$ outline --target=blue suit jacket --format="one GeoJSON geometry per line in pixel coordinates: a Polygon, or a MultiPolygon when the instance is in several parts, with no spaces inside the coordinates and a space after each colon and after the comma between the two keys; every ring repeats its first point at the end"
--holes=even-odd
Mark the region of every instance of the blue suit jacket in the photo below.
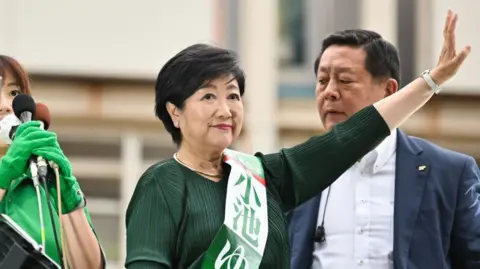
{"type": "MultiPolygon", "coordinates": [[[[396,158],[394,221],[394,237],[393,256],[395,269],[434,269],[438,268],[473,269],[480,269],[480,205],[479,196],[474,187],[480,181],[480,172],[473,158],[437,146],[425,140],[408,136],[398,130],[396,158]],[[426,169],[421,171],[417,168],[422,165],[426,165],[426,169]]],[[[289,232],[292,258],[291,263],[291,269],[310,269],[312,264],[312,256],[314,244],[313,238],[316,229],[320,200],[320,195],[297,207],[290,215],[289,232]]]]}

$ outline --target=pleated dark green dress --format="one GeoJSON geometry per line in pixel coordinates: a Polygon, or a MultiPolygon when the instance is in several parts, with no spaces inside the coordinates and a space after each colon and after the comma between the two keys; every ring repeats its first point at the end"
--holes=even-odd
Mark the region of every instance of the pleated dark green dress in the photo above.
{"type": "MultiPolygon", "coordinates": [[[[203,256],[224,221],[227,186],[227,178],[216,183],[197,174],[170,158],[147,169],[139,181],[129,205],[126,217],[127,239],[127,256],[125,265],[127,269],[174,268],[200,268],[203,256]]],[[[278,269],[289,268],[290,256],[285,213],[318,194],[327,187],[357,161],[390,134],[389,127],[373,106],[369,106],[358,113],[326,134],[314,137],[304,143],[288,149],[284,149],[275,154],[256,154],[262,160],[265,172],[269,224],[268,237],[261,265],[261,269],[278,269]]]]}

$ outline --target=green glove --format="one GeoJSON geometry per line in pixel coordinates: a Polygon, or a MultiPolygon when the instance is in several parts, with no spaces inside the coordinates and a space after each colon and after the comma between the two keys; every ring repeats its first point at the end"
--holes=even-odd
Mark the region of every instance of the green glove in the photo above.
{"type": "MultiPolygon", "coordinates": [[[[70,213],[74,211],[78,208],[84,207],[86,202],[77,180],[74,176],[67,177],[60,175],[60,184],[62,199],[62,214],[66,214],[70,213]]],[[[58,198],[56,190],[50,193],[51,194],[55,202],[58,198]]],[[[56,188],[56,186],[53,187],[56,188]]]]}
{"type": "Polygon", "coordinates": [[[65,156],[56,139],[56,134],[49,132],[55,139],[56,143],[52,146],[44,146],[37,148],[33,149],[32,153],[37,156],[42,156],[46,161],[51,161],[58,165],[59,169],[60,183],[60,187],[62,198],[62,213],[67,214],[73,211],[79,207],[79,205],[84,203],[84,197],[77,180],[73,175],[71,165],[69,161],[66,156],[65,156]]]}
{"type": "Polygon", "coordinates": [[[28,167],[28,161],[30,158],[34,149],[41,147],[51,147],[57,144],[56,137],[50,133],[45,131],[40,128],[40,122],[35,121],[20,125],[16,132],[15,139],[9,147],[5,155],[0,159],[0,188],[4,189],[8,189],[12,180],[20,177],[25,174],[28,167]]]}
{"type": "Polygon", "coordinates": [[[79,185],[76,179],[72,174],[72,170],[71,165],[58,144],[57,137],[55,133],[41,129],[39,121],[32,121],[24,124],[20,125],[16,132],[15,139],[5,155],[0,162],[0,188],[8,188],[12,180],[28,173],[28,161],[31,155],[35,155],[43,157],[46,161],[52,161],[59,166],[61,194],[62,194],[62,213],[69,213],[76,209],[80,204],[84,202],[84,198],[79,185]]]}
{"type": "Polygon", "coordinates": [[[82,205],[84,201],[84,197],[77,180],[72,174],[71,164],[70,163],[58,144],[54,147],[41,147],[33,150],[33,154],[39,156],[43,157],[45,160],[52,161],[57,164],[59,168],[60,180],[60,187],[62,198],[62,213],[67,214],[73,211],[78,208],[81,203],[82,205]]]}

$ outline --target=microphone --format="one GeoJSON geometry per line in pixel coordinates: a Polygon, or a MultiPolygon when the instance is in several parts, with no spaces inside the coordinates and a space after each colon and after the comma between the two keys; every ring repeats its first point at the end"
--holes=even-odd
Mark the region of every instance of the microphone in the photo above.
{"type": "MultiPolygon", "coordinates": [[[[4,141],[5,143],[10,144],[12,143],[12,139],[14,139],[16,131],[22,122],[13,114],[8,114],[0,123],[0,136],[4,141]]],[[[35,112],[33,120],[37,120],[41,122],[41,127],[45,130],[49,130],[51,118],[49,110],[47,106],[41,103],[37,103],[35,107],[35,112]]],[[[38,174],[40,178],[47,177],[47,162],[43,158],[39,156],[36,161],[38,170],[38,174]]]]}
{"type": "Polygon", "coordinates": [[[32,120],[36,113],[36,107],[34,102],[32,98],[25,94],[20,94],[13,99],[12,105],[14,113],[6,116],[0,123],[0,136],[5,143],[11,144],[15,136],[15,132],[20,124],[32,120]]]}
{"type": "MultiPolygon", "coordinates": [[[[20,119],[22,123],[28,122],[32,120],[36,113],[36,106],[33,98],[28,95],[24,94],[19,94],[13,99],[12,106],[15,116],[20,119]]],[[[36,158],[32,155],[29,160],[29,165],[31,174],[31,178],[37,195],[38,210],[40,223],[41,234],[42,250],[41,248],[42,253],[45,253],[45,243],[46,241],[45,230],[42,207],[40,189],[40,185],[38,172],[38,168],[36,162],[36,158]]],[[[14,139],[15,131],[12,135],[12,140],[14,139]]]]}
{"type": "Polygon", "coordinates": [[[325,229],[323,225],[319,226],[318,226],[315,232],[314,239],[315,242],[320,243],[322,243],[327,240],[326,239],[325,229]]]}
{"type": "Polygon", "coordinates": [[[36,111],[36,106],[34,101],[32,97],[26,94],[19,94],[13,99],[12,106],[15,116],[23,123],[27,122],[32,120],[35,115],[36,111]]]}
{"type": "MultiPolygon", "coordinates": [[[[40,121],[44,130],[48,130],[49,126],[50,128],[51,116],[49,110],[47,106],[41,103],[37,103],[36,106],[36,113],[34,119],[40,121]]],[[[48,168],[46,160],[42,157],[38,156],[36,162],[37,160],[38,174],[41,180],[46,180],[48,169],[48,168]]]]}
{"type": "MultiPolygon", "coordinates": [[[[36,106],[34,101],[32,97],[26,94],[19,94],[13,99],[12,106],[15,116],[23,123],[31,121],[36,113],[36,106]]],[[[35,162],[35,157],[32,156],[29,161],[29,164],[32,176],[33,181],[35,186],[38,186],[39,183],[38,178],[38,173],[37,166],[35,162]]],[[[15,133],[13,133],[11,139],[14,140],[15,133]]]]}
{"type": "MultiPolygon", "coordinates": [[[[0,121],[0,138],[4,140],[7,144],[11,144],[15,136],[15,133],[19,126],[22,122],[13,114],[8,114],[4,119],[0,121]]],[[[41,103],[37,103],[35,106],[36,108],[36,112],[32,120],[40,121],[42,130],[48,130],[50,126],[51,118],[49,110],[47,106],[41,103]]]]}
{"type": "Polygon", "coordinates": [[[48,130],[50,126],[51,122],[51,116],[48,108],[45,104],[41,103],[36,103],[36,113],[32,120],[35,120],[40,121],[44,130],[48,130]]]}

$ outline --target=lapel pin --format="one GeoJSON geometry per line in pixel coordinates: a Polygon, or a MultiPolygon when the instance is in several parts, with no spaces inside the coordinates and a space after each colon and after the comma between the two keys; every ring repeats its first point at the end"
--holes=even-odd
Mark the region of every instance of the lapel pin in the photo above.
{"type": "Polygon", "coordinates": [[[418,171],[424,171],[425,170],[427,166],[425,165],[420,165],[422,166],[418,166],[418,171]]]}

